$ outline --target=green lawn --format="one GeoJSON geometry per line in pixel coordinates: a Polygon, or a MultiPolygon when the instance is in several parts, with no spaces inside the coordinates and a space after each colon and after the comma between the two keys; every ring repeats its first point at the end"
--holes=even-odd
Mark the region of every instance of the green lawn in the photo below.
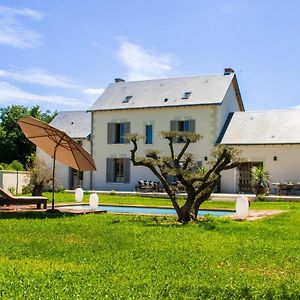
{"type": "MultiPolygon", "coordinates": [[[[300,203],[272,203],[254,202],[251,208],[262,209],[288,209],[287,213],[255,222],[238,222],[222,218],[206,218],[197,224],[180,225],[176,223],[174,218],[99,214],[72,216],[39,213],[16,213],[12,214],[0,213],[0,299],[202,299],[299,299],[300,295],[300,262],[299,253],[300,229],[300,203]]],[[[157,205],[168,205],[169,201],[136,197],[120,197],[110,195],[99,197],[102,203],[116,203],[157,205]]],[[[234,207],[234,203],[216,202],[208,201],[204,207],[234,207]]]]}

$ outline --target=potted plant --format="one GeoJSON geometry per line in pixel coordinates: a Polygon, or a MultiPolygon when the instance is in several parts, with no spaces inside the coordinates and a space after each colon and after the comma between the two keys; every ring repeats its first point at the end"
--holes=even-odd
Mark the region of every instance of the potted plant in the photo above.
{"type": "Polygon", "coordinates": [[[268,172],[261,166],[255,166],[251,168],[251,184],[254,192],[256,196],[261,197],[267,195],[269,192],[269,179],[270,177],[268,172]]]}

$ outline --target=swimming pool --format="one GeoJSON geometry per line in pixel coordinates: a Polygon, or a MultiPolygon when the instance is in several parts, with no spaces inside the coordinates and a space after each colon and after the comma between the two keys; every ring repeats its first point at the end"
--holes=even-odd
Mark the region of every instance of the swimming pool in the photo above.
{"type": "MultiPolygon", "coordinates": [[[[176,215],[175,209],[171,208],[144,207],[138,206],[125,206],[103,205],[99,205],[95,211],[102,211],[104,210],[108,212],[117,213],[124,213],[139,214],[162,215],[176,215]]],[[[234,211],[222,210],[199,210],[198,216],[210,215],[213,216],[228,216],[234,214],[234,211]]],[[[83,205],[78,205],[62,206],[58,209],[65,209],[87,211],[91,211],[89,205],[83,205]]]]}

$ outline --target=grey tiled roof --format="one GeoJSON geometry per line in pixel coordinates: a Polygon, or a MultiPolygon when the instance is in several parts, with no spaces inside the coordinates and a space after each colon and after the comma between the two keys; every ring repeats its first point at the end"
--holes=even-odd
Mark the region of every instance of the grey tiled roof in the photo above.
{"type": "Polygon", "coordinates": [[[91,133],[91,114],[90,112],[82,111],[62,111],[64,112],[59,112],[57,116],[50,122],[50,125],[67,133],[70,137],[75,138],[87,138],[90,133],[91,133]]]}
{"type": "Polygon", "coordinates": [[[232,117],[224,135],[220,143],[230,145],[277,144],[300,144],[300,109],[290,109],[292,110],[272,111],[250,112],[235,112],[232,117]]]}
{"type": "Polygon", "coordinates": [[[124,82],[111,83],[90,109],[91,111],[100,110],[125,109],[134,108],[161,107],[190,105],[221,104],[225,95],[234,76],[234,73],[226,75],[221,74],[217,75],[207,75],[187,77],[151,80],[124,82]],[[185,92],[191,92],[189,99],[181,99],[185,92]],[[121,103],[128,96],[133,96],[128,103],[121,103]]]}

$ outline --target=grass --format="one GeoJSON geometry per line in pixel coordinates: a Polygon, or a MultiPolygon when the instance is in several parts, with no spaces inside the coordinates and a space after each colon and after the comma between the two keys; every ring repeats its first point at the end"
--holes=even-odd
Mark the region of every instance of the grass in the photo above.
{"type": "MultiPolygon", "coordinates": [[[[180,225],[176,223],[174,218],[99,214],[69,216],[62,214],[28,213],[0,214],[0,299],[174,299],[299,299],[300,295],[299,279],[300,275],[299,241],[300,203],[268,203],[263,202],[252,204],[255,209],[288,209],[287,213],[255,222],[237,222],[224,218],[205,218],[197,224],[180,225]]],[[[120,197],[108,195],[99,197],[102,203],[128,203],[153,205],[158,202],[167,205],[170,201],[137,197],[120,197]]],[[[204,207],[220,206],[231,209],[234,203],[215,202],[208,201],[204,207]]]]}

